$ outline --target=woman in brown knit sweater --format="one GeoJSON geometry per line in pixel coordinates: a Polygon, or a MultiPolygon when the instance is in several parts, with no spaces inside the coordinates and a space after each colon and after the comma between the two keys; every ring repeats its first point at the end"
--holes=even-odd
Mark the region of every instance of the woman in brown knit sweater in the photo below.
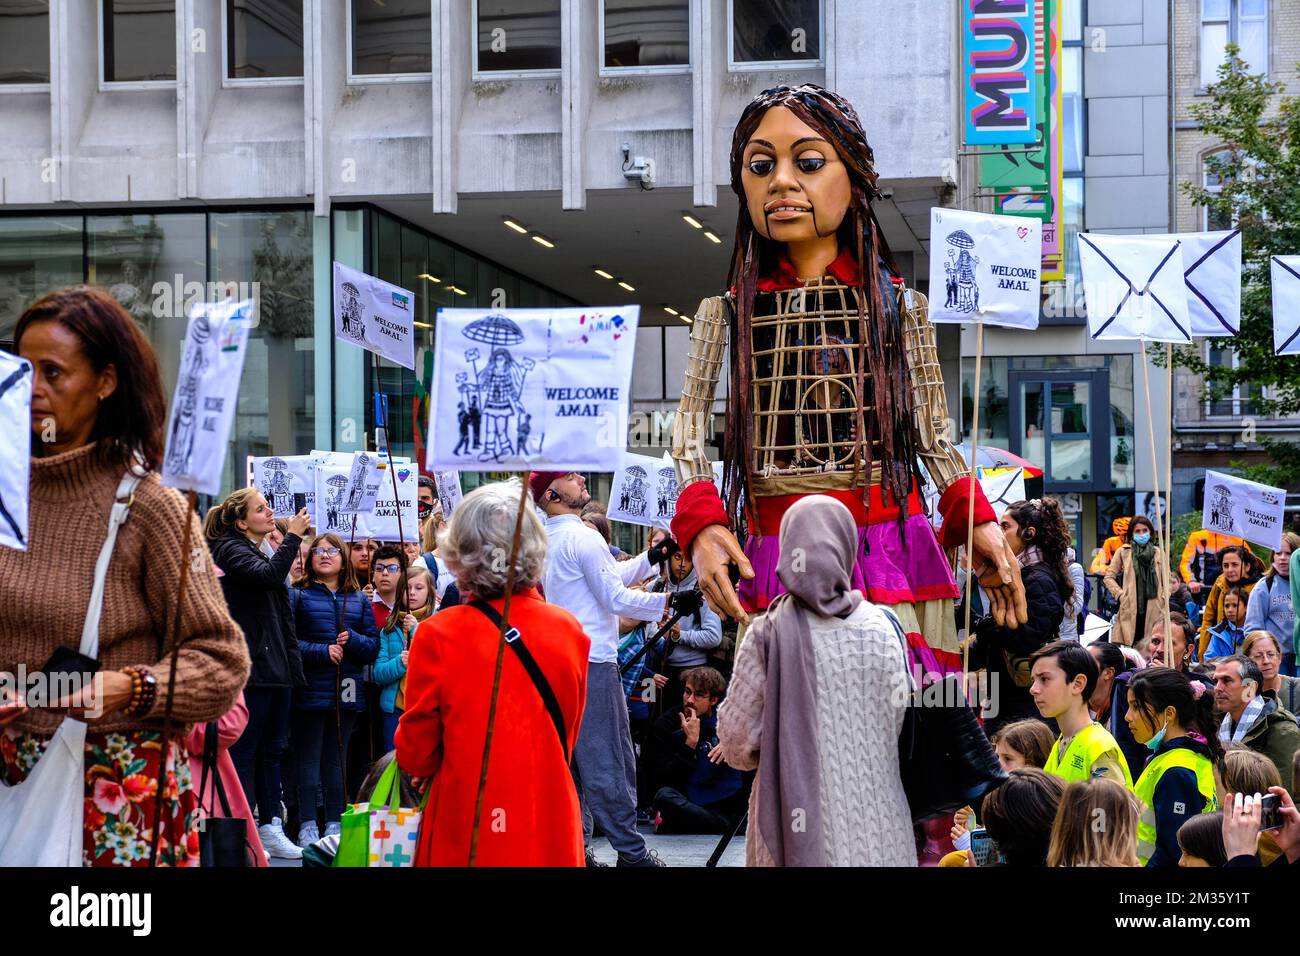
{"type": "Polygon", "coordinates": [[[162,458],[165,403],[155,354],[129,315],[103,290],[77,286],[43,296],[22,315],[15,330],[16,351],[33,364],[32,427],[33,431],[28,551],[0,548],[0,671],[37,673],[60,646],[76,650],[119,482],[137,454],[150,471],[137,486],[107,569],[97,658],[103,683],[95,701],[74,694],[61,700],[0,708],[0,782],[20,784],[43,756],[45,744],[67,714],[86,718],[83,863],[94,866],[149,865],[169,668],[166,644],[178,614],[180,647],[172,712],[173,740],[168,744],[158,863],[177,866],[198,864],[197,806],[182,740],[190,725],[217,719],[232,707],[249,673],[249,657],[241,632],[228,613],[198,522],[177,490],[161,486],[156,470],[162,458]],[[182,559],[191,561],[184,604],[177,603],[182,559]],[[183,521],[191,521],[191,555],[181,555],[183,521]]]}

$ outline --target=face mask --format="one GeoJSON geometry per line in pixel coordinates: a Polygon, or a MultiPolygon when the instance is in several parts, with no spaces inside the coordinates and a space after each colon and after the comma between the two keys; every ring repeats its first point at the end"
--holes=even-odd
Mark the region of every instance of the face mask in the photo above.
{"type": "Polygon", "coordinates": [[[1134,543],[1141,545],[1145,545],[1149,543],[1150,539],[1150,534],[1145,532],[1134,534],[1133,539],[1134,543]]]}
{"type": "Polygon", "coordinates": [[[431,514],[433,507],[431,503],[420,501],[417,506],[418,512],[418,517],[420,521],[424,521],[431,514]]]}
{"type": "Polygon", "coordinates": [[[1145,746],[1152,751],[1156,751],[1164,741],[1167,728],[1167,719],[1166,722],[1152,738],[1146,742],[1145,746]]]}

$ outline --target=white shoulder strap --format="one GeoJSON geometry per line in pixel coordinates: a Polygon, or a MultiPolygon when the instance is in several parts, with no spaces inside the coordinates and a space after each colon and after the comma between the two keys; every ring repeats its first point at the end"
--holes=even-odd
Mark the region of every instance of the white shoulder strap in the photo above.
{"type": "Polygon", "coordinates": [[[106,576],[119,529],[126,519],[134,498],[134,491],[142,477],[132,469],[125,474],[118,486],[110,515],[107,534],[96,564],[94,582],[81,637],[80,652],[88,657],[97,658],[99,647],[99,627],[102,611],[106,576]]]}

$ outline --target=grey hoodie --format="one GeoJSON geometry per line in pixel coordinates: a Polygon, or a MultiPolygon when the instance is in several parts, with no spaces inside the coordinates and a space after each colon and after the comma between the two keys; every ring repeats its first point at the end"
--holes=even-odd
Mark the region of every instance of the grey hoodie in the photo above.
{"type": "MultiPolygon", "coordinates": [[[[697,614],[686,616],[680,621],[681,629],[680,641],[672,647],[667,659],[667,665],[679,668],[700,666],[707,662],[707,651],[721,647],[722,639],[721,619],[706,603],[697,614]]],[[[662,593],[665,589],[672,592],[688,591],[698,586],[696,573],[693,568],[679,583],[673,584],[667,571],[653,589],[662,593]]]]}

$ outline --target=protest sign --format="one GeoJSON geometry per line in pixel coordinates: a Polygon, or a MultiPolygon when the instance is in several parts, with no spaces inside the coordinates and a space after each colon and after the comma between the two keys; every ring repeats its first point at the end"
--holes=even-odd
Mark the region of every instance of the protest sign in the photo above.
{"type": "Polygon", "coordinates": [[[313,463],[311,456],[275,456],[253,457],[251,461],[252,483],[265,497],[275,517],[287,519],[296,513],[295,496],[302,495],[301,502],[310,512],[314,512],[315,488],[314,484],[313,463]]]}
{"type": "Polygon", "coordinates": [[[1041,220],[935,208],[931,212],[931,242],[929,315],[932,322],[945,323],[983,321],[987,324],[1032,330],[1038,327],[1041,304],[1041,220]]]}
{"type": "Polygon", "coordinates": [[[627,435],[628,394],[640,307],[519,310],[439,309],[426,468],[434,472],[447,469],[489,471],[571,470],[613,472],[619,467],[627,435]]]}
{"type": "Polygon", "coordinates": [[[414,371],[414,320],[415,298],[412,292],[334,261],[333,268],[334,311],[334,338],[358,346],[414,371]]]}
{"type": "Polygon", "coordinates": [[[1090,335],[1095,339],[1144,339],[1152,341],[1190,343],[1188,300],[1181,243],[1176,237],[1156,238],[1081,233],[1078,237],[1080,264],[1087,305],[1087,317],[1090,335]]]}
{"type": "Polygon", "coordinates": [[[0,351],[0,446],[6,450],[0,458],[0,546],[25,550],[28,532],[29,484],[31,453],[31,404],[33,373],[31,364],[22,358],[0,351]]]}
{"type": "Polygon", "coordinates": [[[381,483],[387,478],[379,452],[356,451],[354,455],[348,482],[344,493],[343,510],[349,513],[365,513],[374,510],[381,483]]]}
{"type": "Polygon", "coordinates": [[[1281,548],[1284,527],[1286,494],[1285,489],[1271,487],[1234,476],[1207,470],[1204,488],[1203,517],[1203,529],[1227,535],[1232,535],[1273,550],[1281,548]]]}
{"type": "Polygon", "coordinates": [[[315,491],[312,513],[313,526],[318,534],[333,533],[347,537],[352,529],[352,514],[345,510],[346,493],[355,457],[353,453],[321,452],[313,451],[313,472],[315,491]]]}
{"type": "Polygon", "coordinates": [[[654,499],[662,460],[654,457],[625,453],[613,479],[608,506],[608,519],[647,526],[656,524],[656,511],[654,499]]]}
{"type": "Polygon", "coordinates": [[[162,474],[163,485],[213,495],[220,491],[229,435],[236,408],[254,302],[196,302],[191,309],[169,422],[162,474]]]}
{"type": "Polygon", "coordinates": [[[1241,322],[1242,260],[1242,239],[1240,230],[1146,236],[1155,239],[1175,239],[1181,242],[1191,335],[1196,336],[1218,337],[1238,335],[1241,322]]]}
{"type": "Polygon", "coordinates": [[[445,471],[435,473],[434,477],[436,489],[444,520],[449,520],[453,511],[462,498],[462,493],[459,472],[455,471],[445,471]]]}
{"type": "Polygon", "coordinates": [[[418,471],[408,459],[398,457],[390,464],[385,461],[384,475],[371,511],[359,513],[357,517],[357,537],[366,536],[380,541],[397,542],[402,540],[416,542],[419,534],[418,507],[418,471]],[[400,499],[400,522],[396,503],[400,499]],[[394,491],[394,477],[396,481],[396,495],[394,491]],[[391,468],[393,477],[388,476],[391,468]]]}
{"type": "Polygon", "coordinates": [[[1300,355],[1300,255],[1289,256],[1273,256],[1271,260],[1271,275],[1274,345],[1276,355],[1300,355]]]}

